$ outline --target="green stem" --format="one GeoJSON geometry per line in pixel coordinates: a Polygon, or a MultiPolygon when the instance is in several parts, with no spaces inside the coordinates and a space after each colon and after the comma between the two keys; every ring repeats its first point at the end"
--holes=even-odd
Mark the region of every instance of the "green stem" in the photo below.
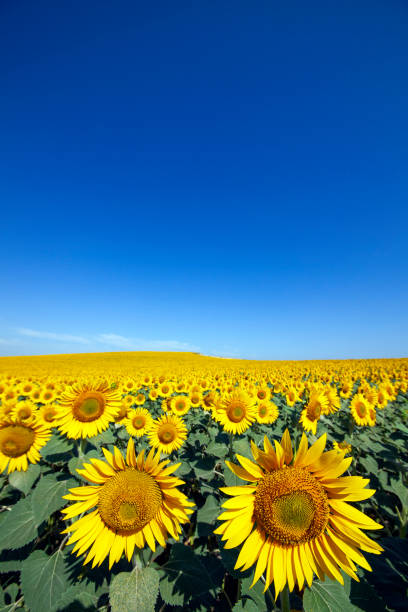
{"type": "Polygon", "coordinates": [[[85,438],[83,438],[79,440],[78,449],[78,455],[81,457],[85,455],[85,451],[87,444],[87,439],[85,438]]]}
{"type": "Polygon", "coordinates": [[[286,583],[285,586],[283,590],[281,591],[280,596],[281,611],[284,612],[290,612],[290,602],[288,585],[286,583]]]}
{"type": "Polygon", "coordinates": [[[229,457],[231,461],[233,458],[233,433],[230,433],[229,438],[229,457]]]}
{"type": "Polygon", "coordinates": [[[137,569],[142,569],[143,567],[143,562],[140,554],[140,550],[138,548],[134,553],[132,559],[132,563],[134,568],[137,569]]]}

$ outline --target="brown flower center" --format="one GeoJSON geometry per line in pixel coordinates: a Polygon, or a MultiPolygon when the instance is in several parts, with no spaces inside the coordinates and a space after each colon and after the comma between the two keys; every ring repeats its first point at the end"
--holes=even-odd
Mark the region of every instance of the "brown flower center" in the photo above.
{"type": "Polygon", "coordinates": [[[99,418],[104,413],[105,407],[105,399],[102,393],[91,391],[92,392],[85,391],[77,398],[73,406],[73,413],[76,419],[82,422],[91,422],[99,418]]]}
{"type": "Polygon", "coordinates": [[[100,488],[98,506],[101,518],[108,527],[120,534],[126,535],[140,530],[154,518],[161,506],[162,500],[162,495],[160,487],[153,477],[146,473],[133,468],[129,468],[113,476],[100,488]]]}
{"type": "Polygon", "coordinates": [[[177,431],[175,425],[171,423],[166,423],[161,425],[157,433],[159,439],[161,443],[165,444],[169,444],[175,440],[177,436],[177,431]]]}
{"type": "Polygon", "coordinates": [[[0,450],[5,455],[13,458],[18,457],[26,453],[31,447],[35,439],[35,434],[32,429],[21,425],[9,425],[0,430],[0,450]]]}
{"type": "Polygon", "coordinates": [[[245,408],[241,403],[237,402],[232,402],[234,403],[231,403],[227,410],[227,414],[230,421],[237,423],[241,421],[245,418],[246,412],[245,408]]]}
{"type": "Polygon", "coordinates": [[[258,484],[255,496],[254,512],[256,520],[266,533],[281,544],[288,546],[303,543],[311,540],[322,534],[328,522],[329,510],[327,496],[322,486],[308,471],[301,468],[290,467],[279,469],[267,475],[258,484]]]}

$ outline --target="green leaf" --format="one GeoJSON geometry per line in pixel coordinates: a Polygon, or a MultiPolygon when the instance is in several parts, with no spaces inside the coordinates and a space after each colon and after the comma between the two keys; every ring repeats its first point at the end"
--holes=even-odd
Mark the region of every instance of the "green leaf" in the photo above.
{"type": "Polygon", "coordinates": [[[355,607],[350,601],[346,589],[338,582],[327,579],[324,581],[314,581],[310,588],[306,587],[303,598],[303,605],[305,612],[355,612],[355,607]]]}
{"type": "Polygon", "coordinates": [[[69,606],[69,610],[74,610],[73,602],[77,602],[78,606],[78,611],[88,608],[96,610],[99,597],[107,589],[97,589],[95,583],[90,581],[83,580],[69,587],[62,593],[58,606],[61,610],[69,606]]]}
{"type": "Polygon", "coordinates": [[[40,454],[48,461],[52,463],[66,462],[69,456],[73,455],[73,442],[54,434],[40,452],[40,454]]]}
{"type": "Polygon", "coordinates": [[[238,439],[233,441],[233,451],[234,455],[239,454],[253,461],[253,456],[252,454],[249,440],[246,438],[241,438],[243,439],[238,439]]]}
{"type": "Polygon", "coordinates": [[[213,441],[208,445],[206,449],[206,453],[212,456],[220,458],[225,458],[228,453],[228,447],[227,445],[218,443],[213,441]]]}
{"type": "MultiPolygon", "coordinates": [[[[241,591],[247,600],[252,600],[253,604],[257,605],[258,612],[264,612],[268,610],[266,593],[264,593],[264,583],[259,579],[251,589],[250,586],[252,584],[253,576],[254,572],[252,571],[249,576],[242,579],[241,591]]],[[[246,610],[247,609],[252,611],[249,605],[249,601],[245,606],[243,601],[243,609],[246,610]]]]}
{"type": "Polygon", "coordinates": [[[64,562],[64,556],[62,551],[58,550],[52,556],[48,556],[43,550],[36,550],[22,563],[21,580],[21,585],[25,600],[31,612],[52,612],[58,609],[63,595],[68,587],[68,572],[64,562]]]}
{"type": "Polygon", "coordinates": [[[110,587],[109,598],[112,612],[154,612],[155,605],[159,589],[159,574],[155,569],[149,567],[140,569],[136,568],[131,572],[127,573],[123,572],[114,577],[110,587]]]}
{"type": "MultiPolygon", "coordinates": [[[[202,562],[199,555],[195,554],[193,549],[182,544],[177,543],[172,546],[169,559],[161,568],[165,573],[160,582],[160,592],[164,601],[173,605],[177,605],[186,604],[193,596],[198,597],[206,594],[210,592],[215,595],[217,582],[208,570],[206,562],[202,562]]],[[[214,565],[217,558],[212,559],[214,565]]]]}
{"type": "Polygon", "coordinates": [[[199,536],[206,536],[212,534],[215,527],[215,522],[216,518],[220,513],[220,502],[211,494],[207,496],[204,506],[197,511],[197,530],[199,536]]]}
{"type": "Polygon", "coordinates": [[[224,475],[225,485],[228,486],[243,486],[248,483],[240,478],[226,466],[224,468],[224,475]]]}
{"type": "Polygon", "coordinates": [[[96,436],[93,437],[88,439],[88,443],[94,446],[94,447],[98,448],[103,445],[112,444],[115,442],[115,437],[109,429],[103,432],[102,432],[96,436]]]}
{"type": "Polygon", "coordinates": [[[19,501],[10,511],[6,512],[4,517],[1,522],[0,539],[0,551],[4,549],[14,549],[19,548],[27,544],[37,537],[37,525],[35,519],[30,498],[26,498],[19,501]]]}
{"type": "Polygon", "coordinates": [[[68,494],[68,489],[79,485],[74,479],[66,479],[62,480],[53,474],[42,478],[34,490],[32,496],[32,508],[37,527],[54,512],[67,504],[66,500],[62,499],[62,496],[68,494]]]}
{"type": "Polygon", "coordinates": [[[3,550],[0,555],[0,573],[17,572],[21,570],[22,561],[26,558],[31,551],[33,546],[27,545],[26,546],[16,550],[3,550]]]}
{"type": "Polygon", "coordinates": [[[81,481],[85,481],[85,479],[80,476],[76,470],[83,468],[83,464],[89,462],[90,458],[100,458],[100,453],[96,450],[90,450],[86,455],[76,456],[71,458],[68,463],[68,468],[70,473],[77,479],[81,481]]]}
{"type": "Polygon", "coordinates": [[[40,474],[41,470],[40,466],[37,464],[30,464],[26,471],[16,471],[12,472],[9,476],[9,482],[11,486],[21,491],[26,495],[27,495],[31,488],[34,483],[37,479],[40,474]]]}

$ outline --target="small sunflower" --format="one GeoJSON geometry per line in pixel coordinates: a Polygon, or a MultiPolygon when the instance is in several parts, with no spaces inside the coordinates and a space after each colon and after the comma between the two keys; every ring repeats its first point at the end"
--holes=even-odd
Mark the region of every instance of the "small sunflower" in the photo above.
{"type": "Polygon", "coordinates": [[[153,423],[153,419],[151,415],[147,409],[139,407],[128,411],[126,419],[124,419],[124,424],[126,429],[130,436],[140,437],[147,433],[153,423]]]}
{"type": "Polygon", "coordinates": [[[60,415],[59,410],[59,405],[55,404],[47,404],[40,407],[38,411],[37,417],[40,422],[45,426],[49,428],[56,427],[60,415]]]}
{"type": "Polygon", "coordinates": [[[109,554],[109,568],[120,559],[123,553],[131,560],[135,546],[142,549],[146,542],[153,552],[156,548],[156,540],[163,548],[169,535],[178,541],[181,530],[180,524],[188,522],[193,504],[187,498],[177,487],[185,482],[171,475],[180,465],[180,463],[165,467],[170,460],[160,461],[160,452],[154,454],[154,448],[144,458],[144,450],[136,457],[132,437],[127,445],[126,462],[116,446],[113,454],[106,449],[102,448],[106,461],[93,458],[78,471],[92,485],[73,488],[64,498],[76,503],[62,510],[66,521],[85,512],[92,511],[68,526],[62,533],[74,532],[66,544],[76,543],[72,552],[76,552],[78,556],[88,550],[84,565],[92,560],[92,567],[99,566],[109,554]]]}
{"type": "Polygon", "coordinates": [[[221,424],[226,432],[237,434],[241,434],[248,429],[257,418],[257,411],[255,399],[245,392],[241,390],[235,390],[229,395],[220,399],[214,410],[215,417],[221,424]]]}
{"type": "Polygon", "coordinates": [[[316,435],[317,423],[322,413],[323,413],[328,409],[329,401],[323,390],[312,390],[310,394],[309,401],[305,408],[302,411],[299,421],[302,423],[303,427],[306,431],[310,431],[316,435]]]}
{"type": "Polygon", "coordinates": [[[369,424],[370,416],[369,410],[371,406],[362,393],[356,393],[352,399],[350,403],[350,410],[353,417],[357,425],[364,426],[369,424]]]}
{"type": "Polygon", "coordinates": [[[61,403],[60,419],[58,426],[59,430],[70,438],[89,438],[95,436],[109,427],[109,423],[112,422],[119,412],[121,403],[120,394],[116,389],[110,388],[108,384],[104,382],[100,383],[77,383],[66,389],[61,396],[60,405],[61,403]]]}
{"type": "Polygon", "coordinates": [[[305,580],[310,587],[315,573],[322,580],[326,574],[331,579],[344,583],[340,569],[358,581],[355,563],[366,569],[371,569],[359,549],[377,554],[382,550],[381,546],[364,534],[362,529],[382,529],[379,524],[348,503],[368,499],[376,491],[364,488],[369,481],[358,476],[339,477],[348,469],[352,460],[336,450],[325,452],[326,434],[322,436],[308,449],[307,435],[303,434],[295,458],[289,433],[286,429],[280,443],[275,440],[275,449],[265,435],[264,442],[264,452],[251,442],[255,463],[240,455],[236,455],[241,466],[226,461],[229,468],[240,478],[251,483],[244,486],[225,487],[220,490],[232,497],[222,504],[225,510],[217,519],[223,522],[214,532],[221,535],[227,549],[242,545],[235,567],[244,571],[256,563],[252,587],[265,572],[265,590],[274,580],[276,596],[288,584],[289,590],[293,591],[296,581],[302,590],[305,580]]]}
{"type": "Polygon", "coordinates": [[[256,420],[260,423],[271,424],[275,422],[279,415],[279,410],[275,403],[271,401],[266,402],[262,401],[257,404],[257,416],[256,420]]]}
{"type": "Polygon", "coordinates": [[[35,415],[37,411],[36,406],[31,402],[27,400],[17,402],[11,412],[12,416],[18,421],[22,422],[25,421],[29,422],[35,415]]]}
{"type": "Polygon", "coordinates": [[[333,448],[339,452],[343,453],[344,455],[351,454],[352,452],[352,445],[346,442],[347,441],[343,441],[339,442],[335,441],[333,443],[333,448]]]}
{"type": "Polygon", "coordinates": [[[170,408],[173,413],[181,416],[187,414],[190,409],[191,405],[190,400],[188,396],[176,396],[171,398],[170,403],[170,408]]]}
{"type": "Polygon", "coordinates": [[[183,444],[187,436],[187,429],[182,419],[177,415],[167,413],[153,421],[152,425],[148,433],[149,443],[155,448],[164,453],[169,454],[175,450],[179,449],[183,444]]]}
{"type": "Polygon", "coordinates": [[[20,421],[10,416],[8,419],[0,423],[0,474],[8,467],[8,473],[15,471],[27,471],[29,463],[36,463],[41,459],[39,451],[47,442],[51,435],[50,430],[46,428],[33,417],[28,422],[20,421]]]}

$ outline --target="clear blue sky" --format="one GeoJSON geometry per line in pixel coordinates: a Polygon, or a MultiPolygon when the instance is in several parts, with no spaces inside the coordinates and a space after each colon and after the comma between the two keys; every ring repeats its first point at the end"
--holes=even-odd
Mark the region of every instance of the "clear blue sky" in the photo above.
{"type": "Polygon", "coordinates": [[[286,1],[106,1],[3,0],[0,4],[0,195],[2,206],[0,221],[0,355],[145,349],[189,349],[212,355],[286,359],[408,356],[408,212],[408,5],[404,0],[286,1]]]}

